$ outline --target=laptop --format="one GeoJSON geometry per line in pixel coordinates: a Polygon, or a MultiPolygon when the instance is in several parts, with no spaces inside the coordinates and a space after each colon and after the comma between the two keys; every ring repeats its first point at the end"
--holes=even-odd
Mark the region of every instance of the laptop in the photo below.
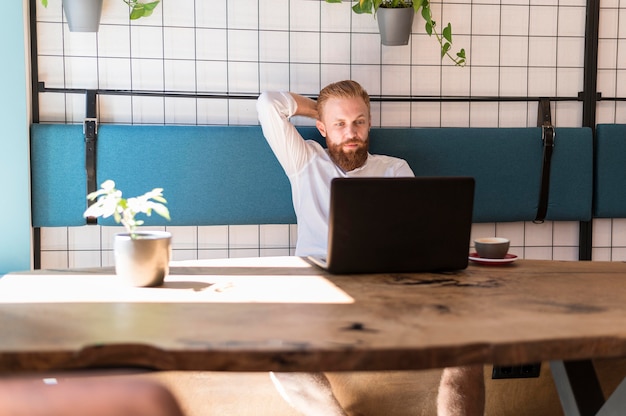
{"type": "Polygon", "coordinates": [[[328,244],[328,252],[326,258],[310,256],[309,260],[332,273],[341,274],[448,271],[467,268],[472,220],[475,180],[470,177],[377,178],[337,178],[332,181],[331,189],[328,244]]]}

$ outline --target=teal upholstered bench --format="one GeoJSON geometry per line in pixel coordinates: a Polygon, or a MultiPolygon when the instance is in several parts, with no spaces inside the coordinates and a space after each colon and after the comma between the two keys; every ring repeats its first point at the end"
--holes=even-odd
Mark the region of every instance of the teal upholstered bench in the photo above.
{"type": "MultiPolygon", "coordinates": [[[[113,179],[126,195],[137,195],[158,186],[163,187],[173,221],[167,222],[154,215],[146,224],[163,225],[274,224],[296,223],[288,180],[264,139],[259,126],[167,126],[101,125],[98,130],[96,171],[98,185],[106,179],[113,179]]],[[[417,176],[439,176],[452,175],[473,176],[476,180],[474,222],[504,222],[533,220],[537,212],[540,188],[543,146],[540,128],[373,128],[371,132],[371,152],[406,158],[417,176]]],[[[31,129],[33,205],[33,226],[38,227],[73,226],[86,224],[82,214],[86,206],[85,142],[81,125],[34,124],[31,129]]],[[[592,131],[586,128],[557,128],[552,164],[547,220],[588,221],[592,217],[593,151],[592,131]]],[[[315,127],[299,128],[305,138],[323,141],[315,127]]]]}
{"type": "Polygon", "coordinates": [[[599,124],[596,131],[594,189],[593,213],[595,218],[626,218],[626,124],[599,124]]]}
{"type": "MultiPolygon", "coordinates": [[[[394,155],[405,158],[418,176],[458,175],[473,176],[476,181],[474,212],[474,222],[505,222],[534,220],[538,207],[541,178],[543,144],[540,128],[431,128],[427,129],[373,129],[371,151],[394,155]]],[[[557,221],[585,221],[591,219],[593,161],[592,131],[585,128],[556,128],[556,142],[552,159],[548,207],[546,219],[557,221]]]]}

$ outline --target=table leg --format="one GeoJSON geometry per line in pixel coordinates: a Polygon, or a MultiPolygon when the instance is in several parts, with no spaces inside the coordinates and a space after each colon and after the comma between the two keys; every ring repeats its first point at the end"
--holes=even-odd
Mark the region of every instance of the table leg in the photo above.
{"type": "MultiPolygon", "coordinates": [[[[551,361],[550,366],[552,374],[565,416],[588,416],[597,415],[605,402],[603,394],[593,364],[591,360],[583,360],[581,361],[551,361]]],[[[606,413],[607,416],[612,413],[606,413]]]]}
{"type": "Polygon", "coordinates": [[[604,405],[597,414],[597,416],[620,416],[624,414],[624,409],[626,409],[626,379],[623,379],[618,386],[608,399],[604,405]]]}

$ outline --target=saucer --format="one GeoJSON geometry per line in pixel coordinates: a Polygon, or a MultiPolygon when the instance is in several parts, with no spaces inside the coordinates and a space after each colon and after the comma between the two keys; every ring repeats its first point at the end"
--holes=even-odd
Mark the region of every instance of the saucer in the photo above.
{"type": "Polygon", "coordinates": [[[474,252],[469,254],[469,260],[470,260],[479,264],[493,265],[504,264],[508,264],[513,262],[517,259],[517,255],[511,254],[507,254],[504,258],[500,259],[496,259],[484,258],[479,257],[477,253],[474,252]]]}

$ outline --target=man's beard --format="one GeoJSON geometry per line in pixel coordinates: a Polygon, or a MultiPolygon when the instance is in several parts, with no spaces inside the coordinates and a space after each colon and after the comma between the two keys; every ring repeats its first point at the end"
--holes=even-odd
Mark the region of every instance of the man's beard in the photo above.
{"type": "Polygon", "coordinates": [[[345,171],[348,172],[358,168],[364,165],[367,159],[369,144],[369,139],[367,138],[363,140],[355,139],[349,140],[340,144],[333,144],[327,143],[328,151],[330,157],[333,161],[336,164],[345,171]],[[343,150],[343,146],[349,143],[357,143],[362,145],[355,150],[347,152],[343,150]]]}

